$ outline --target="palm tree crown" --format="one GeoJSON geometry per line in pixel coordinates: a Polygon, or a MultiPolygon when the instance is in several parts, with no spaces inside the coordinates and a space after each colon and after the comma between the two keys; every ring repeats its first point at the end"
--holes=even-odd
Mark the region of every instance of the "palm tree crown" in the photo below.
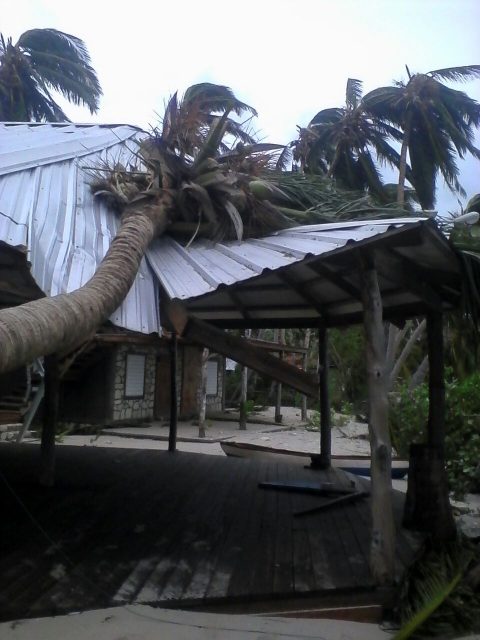
{"type": "Polygon", "coordinates": [[[323,172],[336,179],[345,187],[358,190],[369,190],[378,197],[385,199],[382,181],[372,153],[374,151],[378,160],[398,167],[399,155],[386,141],[387,136],[399,140],[402,135],[396,128],[385,122],[374,118],[365,112],[362,101],[362,82],[351,78],[347,80],[346,95],[345,107],[325,109],[316,114],[306,129],[300,129],[299,140],[294,143],[295,151],[294,156],[306,171],[323,172]]]}
{"type": "Polygon", "coordinates": [[[54,29],[33,29],[23,33],[15,45],[10,38],[6,39],[0,33],[0,121],[46,121],[50,122],[69,121],[65,113],[51,95],[51,91],[57,91],[74,104],[87,106],[92,114],[98,110],[102,91],[96,74],[90,63],[90,58],[87,48],[81,39],[54,29]]]}
{"type": "MultiPolygon", "coordinates": [[[[364,96],[364,108],[372,116],[403,129],[403,139],[402,160],[405,165],[407,149],[411,167],[411,176],[410,180],[415,188],[420,203],[424,209],[433,209],[435,202],[435,188],[438,171],[442,174],[446,183],[452,190],[464,194],[458,180],[459,171],[456,162],[456,155],[463,158],[468,152],[480,159],[480,150],[474,146],[474,129],[480,125],[480,105],[466,94],[445,86],[441,81],[459,81],[480,77],[480,65],[473,65],[431,71],[426,73],[410,74],[407,66],[409,78],[407,82],[397,82],[394,86],[378,88],[364,96]]],[[[399,190],[399,200],[402,195],[404,177],[400,171],[399,190]]]]}

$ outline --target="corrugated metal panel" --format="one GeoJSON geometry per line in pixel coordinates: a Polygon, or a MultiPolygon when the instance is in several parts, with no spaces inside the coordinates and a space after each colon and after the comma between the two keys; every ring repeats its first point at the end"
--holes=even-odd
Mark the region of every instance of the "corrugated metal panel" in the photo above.
{"type": "Polygon", "coordinates": [[[419,222],[420,218],[399,219],[305,226],[278,232],[260,239],[249,239],[242,242],[216,243],[198,242],[187,249],[180,246],[174,239],[166,237],[156,240],[147,252],[148,261],[169,297],[185,300],[201,296],[214,291],[221,285],[228,285],[253,278],[269,270],[273,270],[299,262],[308,256],[319,256],[330,252],[350,242],[358,242],[384,233],[390,229],[419,222]]]}
{"type": "MultiPolygon", "coordinates": [[[[0,125],[0,238],[9,244],[27,246],[35,280],[47,296],[72,291],[82,286],[92,276],[105,254],[118,228],[117,217],[90,193],[91,169],[111,159],[125,163],[132,161],[138,129],[125,126],[23,125],[0,125]]],[[[156,280],[147,263],[143,261],[138,275],[126,299],[110,319],[118,326],[145,333],[159,332],[161,328],[158,307],[158,288],[156,280]]]]}

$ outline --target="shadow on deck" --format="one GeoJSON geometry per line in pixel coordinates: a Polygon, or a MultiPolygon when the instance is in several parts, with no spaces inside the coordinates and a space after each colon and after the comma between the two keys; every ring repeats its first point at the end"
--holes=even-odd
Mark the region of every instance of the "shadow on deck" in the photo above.
{"type": "MultiPolygon", "coordinates": [[[[295,512],[318,506],[325,497],[258,489],[259,481],[298,480],[326,481],[349,486],[352,477],[339,470],[315,471],[298,466],[198,454],[126,449],[59,447],[57,451],[57,485],[51,490],[37,485],[38,445],[0,445],[0,499],[2,503],[0,569],[0,619],[5,620],[77,611],[134,602],[154,604],[164,607],[199,608],[211,611],[273,611],[314,607],[320,603],[349,605],[381,602],[382,594],[376,592],[368,566],[370,505],[369,498],[304,517],[294,517],[295,512]]],[[[401,530],[396,544],[399,576],[413,559],[418,544],[414,537],[401,530]]],[[[403,494],[395,493],[396,522],[400,522],[403,494]]]]}

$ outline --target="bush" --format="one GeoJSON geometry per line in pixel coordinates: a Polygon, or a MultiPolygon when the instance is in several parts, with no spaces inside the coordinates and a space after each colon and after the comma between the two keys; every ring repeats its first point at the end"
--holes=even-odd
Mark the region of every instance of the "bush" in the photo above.
{"type": "MultiPolygon", "coordinates": [[[[452,378],[446,382],[446,427],[445,448],[446,462],[450,488],[459,498],[469,491],[480,491],[480,374],[476,373],[460,381],[452,378]]],[[[412,442],[425,442],[428,417],[428,385],[422,384],[411,393],[406,386],[401,388],[399,393],[394,395],[391,400],[390,421],[393,446],[401,456],[407,456],[409,447],[412,442]]]]}

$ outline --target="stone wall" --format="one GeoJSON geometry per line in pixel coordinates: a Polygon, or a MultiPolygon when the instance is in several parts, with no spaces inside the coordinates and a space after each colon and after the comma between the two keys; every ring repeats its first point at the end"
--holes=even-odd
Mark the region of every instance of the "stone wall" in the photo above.
{"type": "Polygon", "coordinates": [[[129,345],[121,345],[116,350],[114,358],[113,412],[112,418],[114,422],[149,420],[153,419],[154,413],[155,391],[155,378],[157,350],[152,348],[129,345]],[[126,367],[128,354],[134,354],[145,355],[145,364],[144,393],[143,398],[129,398],[125,396],[126,367]]]}
{"type": "Polygon", "coordinates": [[[206,411],[207,415],[210,413],[221,412],[223,408],[222,403],[224,384],[225,369],[224,362],[224,358],[221,356],[210,358],[218,363],[217,374],[217,395],[209,395],[207,392],[206,401],[206,411]]]}

